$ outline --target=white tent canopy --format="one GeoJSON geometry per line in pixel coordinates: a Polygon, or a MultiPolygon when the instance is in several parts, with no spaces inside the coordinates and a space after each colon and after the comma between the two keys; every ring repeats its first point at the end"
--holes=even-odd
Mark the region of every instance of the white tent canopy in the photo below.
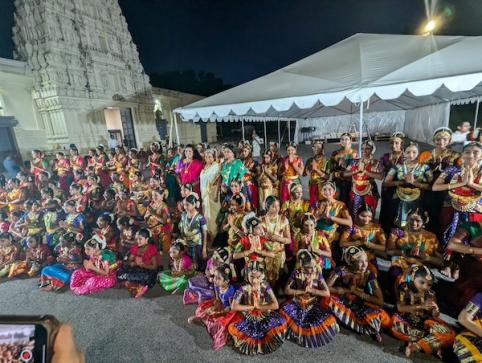
{"type": "Polygon", "coordinates": [[[361,101],[365,104],[365,112],[381,112],[401,110],[411,110],[421,107],[470,99],[475,102],[482,96],[482,37],[366,34],[356,34],[317,53],[267,75],[176,110],[184,120],[202,121],[273,120],[284,119],[299,120],[357,113],[361,101]]]}

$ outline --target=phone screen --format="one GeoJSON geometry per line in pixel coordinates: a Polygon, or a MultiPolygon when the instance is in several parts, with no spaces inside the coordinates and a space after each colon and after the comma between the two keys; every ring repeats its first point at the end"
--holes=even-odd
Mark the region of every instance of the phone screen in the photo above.
{"type": "Polygon", "coordinates": [[[47,333],[45,327],[39,324],[0,324],[0,361],[28,363],[44,363],[46,355],[47,333]]]}

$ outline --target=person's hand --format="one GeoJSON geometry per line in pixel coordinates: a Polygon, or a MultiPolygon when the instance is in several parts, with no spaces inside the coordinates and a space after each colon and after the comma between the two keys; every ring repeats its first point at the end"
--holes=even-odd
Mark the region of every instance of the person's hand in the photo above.
{"type": "Polygon", "coordinates": [[[72,328],[71,326],[66,324],[62,324],[59,329],[54,343],[52,360],[51,363],[85,363],[84,354],[78,351],[76,346],[72,328]]]}
{"type": "Polygon", "coordinates": [[[414,176],[410,173],[410,174],[405,175],[404,179],[406,183],[411,184],[413,184],[414,180],[414,176]]]}
{"type": "Polygon", "coordinates": [[[474,176],[472,168],[471,170],[470,168],[467,174],[467,186],[472,186],[474,182],[474,176]]]}
{"type": "Polygon", "coordinates": [[[90,261],[92,260],[87,259],[83,261],[83,265],[85,269],[90,270],[88,269],[92,269],[93,265],[94,264],[90,261]]]}
{"type": "Polygon", "coordinates": [[[204,248],[202,251],[202,257],[205,261],[206,260],[208,256],[207,255],[207,250],[204,248]]]}
{"type": "Polygon", "coordinates": [[[235,221],[235,216],[232,214],[228,214],[227,218],[228,224],[232,227],[233,227],[234,219],[235,221]]]}

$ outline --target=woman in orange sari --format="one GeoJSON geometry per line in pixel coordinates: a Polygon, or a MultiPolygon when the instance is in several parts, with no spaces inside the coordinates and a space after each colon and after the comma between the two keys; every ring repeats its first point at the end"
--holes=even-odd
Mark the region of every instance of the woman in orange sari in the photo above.
{"type": "Polygon", "coordinates": [[[165,194],[163,190],[157,189],[151,191],[151,202],[148,207],[144,219],[147,226],[151,232],[153,240],[158,244],[160,250],[167,254],[169,250],[171,242],[172,224],[169,210],[167,205],[165,202],[165,194]]]}
{"type": "Polygon", "coordinates": [[[53,169],[56,173],[59,179],[59,184],[61,189],[68,193],[69,187],[73,180],[73,176],[69,159],[68,160],[63,152],[57,152],[56,157],[56,161],[53,169]]]}
{"type": "Polygon", "coordinates": [[[125,187],[129,189],[129,179],[127,175],[128,158],[125,151],[123,147],[116,147],[115,149],[115,153],[116,153],[114,162],[115,170],[120,176],[120,180],[125,187]]]}
{"type": "Polygon", "coordinates": [[[306,166],[304,174],[310,176],[309,184],[310,206],[315,207],[317,203],[321,198],[321,184],[325,181],[329,179],[330,169],[330,160],[324,157],[324,145],[322,140],[312,140],[312,147],[314,155],[313,157],[307,160],[306,166]]]}
{"type": "Polygon", "coordinates": [[[162,149],[161,145],[157,142],[153,142],[150,146],[150,150],[151,152],[148,158],[147,168],[148,167],[150,172],[150,176],[159,175],[163,174],[163,167],[164,163],[162,155],[162,149]]]}
{"type": "Polygon", "coordinates": [[[70,156],[70,164],[74,175],[77,170],[84,170],[86,165],[84,157],[81,155],[79,155],[79,152],[76,146],[71,146],[69,150],[70,156]]]}
{"type": "Polygon", "coordinates": [[[280,199],[282,204],[290,199],[290,186],[294,183],[301,184],[301,177],[304,171],[304,163],[301,157],[297,155],[297,145],[292,141],[287,148],[288,155],[283,159],[282,166],[282,178],[281,182],[280,199]]]}
{"type": "Polygon", "coordinates": [[[35,179],[35,183],[38,184],[38,179],[40,172],[45,171],[49,171],[47,170],[49,166],[48,161],[44,159],[44,153],[39,150],[34,150],[30,153],[32,154],[32,158],[30,172],[34,175],[35,179]]]}
{"type": "Polygon", "coordinates": [[[104,145],[99,145],[96,150],[96,155],[94,158],[95,161],[94,166],[95,171],[103,188],[105,189],[109,186],[110,182],[110,176],[108,172],[107,165],[108,159],[107,155],[104,150],[104,145]]]}
{"type": "Polygon", "coordinates": [[[361,159],[353,160],[346,170],[342,175],[346,178],[352,177],[352,189],[349,195],[350,209],[353,217],[358,216],[358,211],[361,205],[368,205],[374,211],[377,209],[379,194],[377,186],[375,182],[376,179],[382,179],[383,175],[379,170],[379,163],[373,156],[376,150],[375,144],[371,141],[368,140],[362,143],[362,152],[361,159]]]}

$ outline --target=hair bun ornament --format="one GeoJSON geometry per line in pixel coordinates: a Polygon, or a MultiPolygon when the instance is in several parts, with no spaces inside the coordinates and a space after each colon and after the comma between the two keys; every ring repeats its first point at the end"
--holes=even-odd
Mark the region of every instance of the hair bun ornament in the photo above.
{"type": "Polygon", "coordinates": [[[365,254],[366,254],[364,250],[362,248],[354,246],[353,246],[346,248],[343,252],[342,260],[348,265],[352,265],[354,261],[355,261],[361,256],[365,254]]]}
{"type": "Polygon", "coordinates": [[[446,127],[440,127],[435,130],[434,131],[433,135],[434,137],[439,134],[441,134],[444,136],[452,137],[453,132],[450,128],[446,127]]]}

